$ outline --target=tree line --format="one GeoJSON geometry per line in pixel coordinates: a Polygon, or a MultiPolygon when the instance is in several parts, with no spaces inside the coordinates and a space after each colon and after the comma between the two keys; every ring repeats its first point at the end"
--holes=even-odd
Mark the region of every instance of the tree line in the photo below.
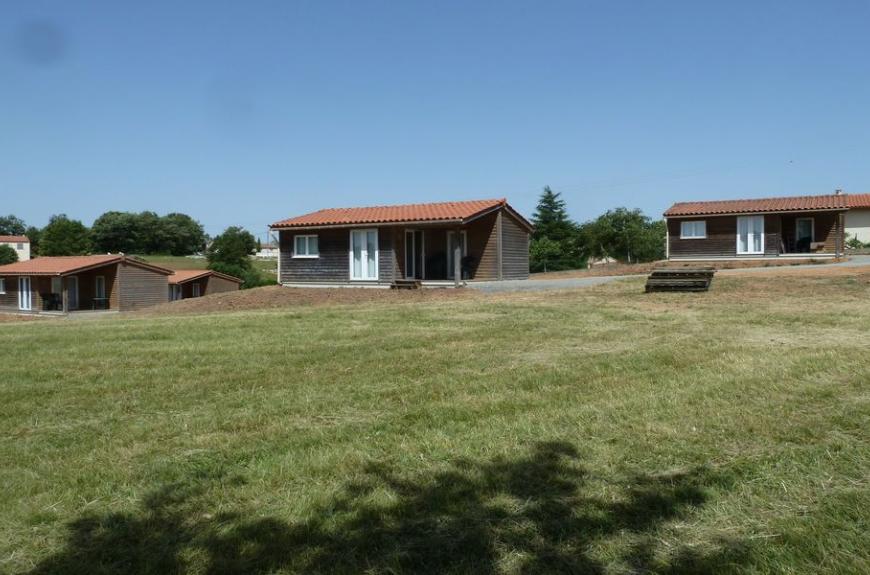
{"type": "Polygon", "coordinates": [[[184,256],[203,252],[208,238],[201,224],[186,214],[172,213],[162,216],[149,211],[139,213],[110,211],[98,217],[89,228],[80,221],[69,218],[64,214],[53,215],[45,227],[26,226],[23,220],[13,215],[0,217],[0,234],[25,235],[30,239],[32,254],[47,256],[82,255],[93,253],[118,253],[184,256]]]}
{"type": "Polygon", "coordinates": [[[535,229],[530,245],[530,272],[554,271],[583,268],[592,259],[612,259],[626,263],[648,262],[663,259],[665,255],[665,239],[666,229],[664,220],[652,220],[638,209],[618,208],[611,210],[593,220],[578,224],[568,217],[566,202],[561,198],[561,193],[554,192],[548,187],[544,187],[532,219],[535,229]]]}

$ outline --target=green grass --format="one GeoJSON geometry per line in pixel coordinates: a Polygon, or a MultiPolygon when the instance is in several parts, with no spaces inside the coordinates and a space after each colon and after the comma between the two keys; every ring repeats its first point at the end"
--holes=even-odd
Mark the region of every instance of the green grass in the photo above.
{"type": "Polygon", "coordinates": [[[867,536],[870,511],[868,425],[870,421],[870,288],[867,277],[790,278],[720,278],[710,294],[644,294],[637,280],[562,294],[526,294],[386,305],[378,302],[205,316],[170,316],[3,324],[0,345],[0,571],[43,573],[810,573],[864,573],[870,571],[867,536]]]}
{"type": "MultiPolygon", "coordinates": [[[[196,258],[181,256],[147,255],[141,257],[152,264],[170,269],[207,269],[207,262],[205,258],[196,258]]],[[[252,265],[259,271],[275,277],[277,264],[275,260],[271,260],[255,258],[251,258],[252,265]]]]}

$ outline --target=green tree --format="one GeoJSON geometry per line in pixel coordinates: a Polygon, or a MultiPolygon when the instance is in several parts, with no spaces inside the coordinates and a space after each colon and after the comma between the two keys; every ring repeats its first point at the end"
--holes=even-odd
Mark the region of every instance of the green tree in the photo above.
{"type": "Polygon", "coordinates": [[[24,221],[17,217],[11,214],[7,216],[0,216],[0,235],[24,235],[26,230],[24,221]]]}
{"type": "Polygon", "coordinates": [[[39,247],[41,235],[41,230],[35,226],[28,226],[25,231],[25,235],[30,241],[30,247],[31,257],[34,257],[39,254],[39,247]]]}
{"type": "Polygon", "coordinates": [[[98,217],[94,222],[91,229],[93,243],[96,251],[108,253],[141,253],[142,238],[138,215],[127,212],[109,211],[98,217]]]}
{"type": "Polygon", "coordinates": [[[145,211],[138,214],[138,221],[140,240],[137,250],[139,253],[150,254],[169,254],[169,242],[165,232],[163,222],[159,215],[151,211],[145,211]]]}
{"type": "Polygon", "coordinates": [[[244,281],[242,287],[246,289],[275,282],[265,278],[252,266],[251,257],[256,248],[256,240],[252,234],[240,227],[230,227],[215,238],[205,251],[209,269],[237,277],[244,281]]]}
{"type": "Polygon", "coordinates": [[[562,269],[561,265],[563,257],[563,249],[561,243],[545,237],[540,238],[532,239],[530,243],[530,270],[534,272],[544,272],[562,269]]]}
{"type": "Polygon", "coordinates": [[[39,245],[39,255],[48,256],[85,255],[90,253],[92,245],[89,230],[81,221],[69,219],[65,214],[53,215],[47,226],[42,230],[39,245]]]}
{"type": "Polygon", "coordinates": [[[201,252],[205,249],[206,235],[201,224],[186,214],[180,213],[171,213],[161,218],[162,230],[162,236],[165,243],[164,248],[172,255],[179,256],[188,255],[201,252]]]}
{"type": "Polygon", "coordinates": [[[583,266],[583,258],[576,241],[577,225],[568,217],[565,201],[561,198],[561,194],[553,192],[547,185],[543,190],[532,218],[535,229],[530,246],[530,270],[534,272],[575,269],[583,266]]]}
{"type": "Polygon", "coordinates": [[[659,260],[664,258],[665,226],[663,221],[652,221],[639,210],[621,207],[606,212],[595,220],[582,225],[578,233],[578,241],[583,252],[590,256],[598,258],[609,257],[628,263],[659,260]]]}
{"type": "Polygon", "coordinates": [[[0,265],[4,265],[17,262],[18,258],[17,252],[10,246],[5,244],[0,246],[0,265]]]}

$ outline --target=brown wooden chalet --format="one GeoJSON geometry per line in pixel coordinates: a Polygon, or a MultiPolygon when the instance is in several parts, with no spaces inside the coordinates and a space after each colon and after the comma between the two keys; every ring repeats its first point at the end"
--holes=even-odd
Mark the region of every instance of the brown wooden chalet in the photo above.
{"type": "Polygon", "coordinates": [[[271,226],[280,235],[279,282],[286,285],[356,286],[385,287],[411,281],[423,286],[458,285],[464,281],[527,279],[529,274],[529,237],[533,226],[503,199],[349,208],[326,209],[277,222],[271,226]]]}
{"type": "Polygon", "coordinates": [[[81,311],[130,311],[166,302],[168,298],[168,277],[174,272],[127,256],[106,255],[42,257],[0,266],[0,311],[9,311],[31,313],[65,313],[81,311]]]}
{"type": "Polygon", "coordinates": [[[828,195],[786,197],[740,200],[687,202],[675,204],[664,213],[667,224],[667,255],[670,260],[752,259],[792,257],[834,258],[843,254],[846,239],[845,216],[851,206],[847,194],[837,193],[828,195]]]}

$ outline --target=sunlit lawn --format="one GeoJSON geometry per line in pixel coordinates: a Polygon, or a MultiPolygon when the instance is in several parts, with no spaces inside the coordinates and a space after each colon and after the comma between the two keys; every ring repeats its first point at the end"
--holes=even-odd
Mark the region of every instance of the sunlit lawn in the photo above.
{"type": "Polygon", "coordinates": [[[378,302],[217,315],[3,323],[0,345],[0,571],[48,573],[359,573],[682,573],[707,572],[860,573],[869,571],[870,463],[870,286],[867,275],[825,278],[721,277],[710,294],[644,294],[636,279],[574,292],[510,295],[387,305],[378,302]]]}

